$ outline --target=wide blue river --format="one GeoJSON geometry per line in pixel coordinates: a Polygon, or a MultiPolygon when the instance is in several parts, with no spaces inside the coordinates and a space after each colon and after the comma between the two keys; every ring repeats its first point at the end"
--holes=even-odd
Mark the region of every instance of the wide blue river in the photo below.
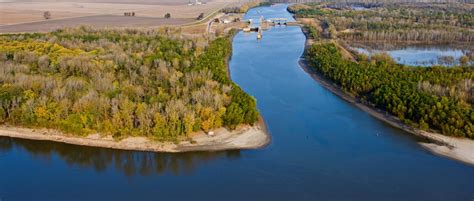
{"type": "MultiPolygon", "coordinates": [[[[186,200],[220,201],[224,200],[287,201],[314,200],[407,201],[472,201],[474,197],[474,167],[431,154],[418,145],[417,139],[374,118],[329,92],[312,79],[297,63],[304,50],[305,38],[299,27],[287,27],[281,26],[264,32],[262,40],[256,41],[256,33],[238,33],[233,40],[233,53],[230,65],[232,79],[246,91],[257,99],[259,108],[271,132],[272,140],[267,147],[257,150],[171,154],[144,152],[122,151],[7,138],[0,138],[0,201],[41,200],[49,201],[90,200],[186,200]]],[[[284,5],[251,9],[247,14],[246,18],[273,17],[290,17],[284,5]]]]}

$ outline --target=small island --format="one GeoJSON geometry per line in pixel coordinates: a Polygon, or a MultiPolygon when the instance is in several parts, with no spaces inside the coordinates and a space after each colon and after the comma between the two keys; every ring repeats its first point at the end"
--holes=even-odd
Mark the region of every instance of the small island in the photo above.
{"type": "Polygon", "coordinates": [[[0,136],[6,136],[38,140],[47,140],[81,145],[133,150],[173,152],[207,150],[247,149],[262,147],[269,142],[269,136],[256,107],[256,100],[231,81],[228,75],[227,62],[231,52],[230,35],[219,37],[184,37],[178,28],[138,29],[97,29],[83,26],[78,28],[63,29],[48,33],[16,34],[0,35],[0,61],[2,68],[0,75],[0,99],[2,100],[0,110],[0,136]]]}

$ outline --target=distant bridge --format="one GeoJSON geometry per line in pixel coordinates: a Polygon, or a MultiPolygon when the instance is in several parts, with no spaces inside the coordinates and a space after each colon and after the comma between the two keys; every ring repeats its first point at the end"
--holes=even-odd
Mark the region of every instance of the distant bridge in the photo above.
{"type": "Polygon", "coordinates": [[[276,24],[283,25],[281,24],[286,24],[288,23],[288,19],[286,18],[270,18],[265,21],[270,22],[276,24]]]}
{"type": "Polygon", "coordinates": [[[261,39],[263,36],[263,30],[267,30],[269,26],[281,25],[288,26],[301,26],[301,24],[297,22],[293,21],[289,22],[288,18],[272,18],[264,19],[262,15],[259,20],[259,23],[257,27],[254,27],[254,21],[251,19],[245,21],[248,23],[248,26],[244,28],[243,29],[244,32],[258,32],[257,37],[257,39],[261,39]]]}
{"type": "Polygon", "coordinates": [[[291,21],[290,22],[288,18],[271,18],[264,20],[268,23],[272,23],[274,25],[280,25],[295,26],[299,26],[301,25],[297,22],[291,21]]]}

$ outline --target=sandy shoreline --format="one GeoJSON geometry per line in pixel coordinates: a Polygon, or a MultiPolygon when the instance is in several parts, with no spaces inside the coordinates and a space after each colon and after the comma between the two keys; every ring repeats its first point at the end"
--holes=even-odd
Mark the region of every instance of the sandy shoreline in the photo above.
{"type": "Polygon", "coordinates": [[[202,132],[194,133],[191,138],[195,142],[186,141],[182,141],[176,144],[171,142],[159,142],[153,141],[145,137],[130,137],[117,141],[110,136],[102,136],[98,134],[92,134],[86,137],[77,137],[64,134],[55,130],[45,129],[34,129],[14,127],[4,126],[0,126],[0,136],[33,140],[50,141],[76,145],[136,151],[169,152],[207,151],[231,150],[238,149],[255,149],[263,147],[270,142],[270,137],[262,119],[255,126],[239,126],[235,131],[230,131],[224,128],[213,129],[214,135],[210,136],[202,132]]]}
{"type": "Polygon", "coordinates": [[[309,74],[315,81],[319,82],[322,86],[343,99],[351,103],[367,113],[378,119],[387,123],[392,126],[403,130],[416,136],[421,137],[429,141],[431,143],[419,142],[420,145],[436,155],[444,156],[467,164],[474,165],[474,140],[446,136],[438,133],[424,131],[412,127],[405,124],[397,118],[385,112],[368,106],[362,103],[355,98],[344,92],[337,86],[310,67],[305,59],[301,57],[299,63],[303,70],[309,74]]]}

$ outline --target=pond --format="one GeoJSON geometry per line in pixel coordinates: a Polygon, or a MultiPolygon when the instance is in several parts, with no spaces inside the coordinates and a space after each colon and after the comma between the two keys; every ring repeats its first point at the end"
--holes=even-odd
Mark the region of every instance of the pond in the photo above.
{"type": "Polygon", "coordinates": [[[459,60],[462,56],[466,55],[470,52],[468,48],[454,47],[447,46],[443,45],[408,45],[404,46],[386,47],[375,46],[375,48],[367,47],[358,47],[356,46],[352,48],[356,51],[370,56],[375,53],[385,52],[391,56],[397,63],[406,65],[415,66],[424,66],[424,67],[437,65],[444,66],[452,66],[460,64],[459,60]]]}

